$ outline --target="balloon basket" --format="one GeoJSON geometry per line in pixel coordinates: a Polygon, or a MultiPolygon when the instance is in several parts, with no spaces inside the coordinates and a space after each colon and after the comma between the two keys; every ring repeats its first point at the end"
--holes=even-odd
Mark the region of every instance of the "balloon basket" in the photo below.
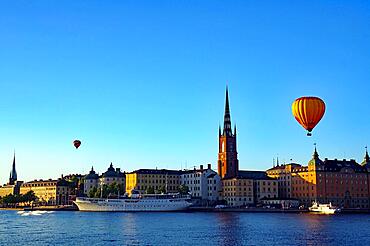
{"type": "Polygon", "coordinates": [[[312,133],[308,132],[307,135],[308,136],[312,136],[312,133]]]}

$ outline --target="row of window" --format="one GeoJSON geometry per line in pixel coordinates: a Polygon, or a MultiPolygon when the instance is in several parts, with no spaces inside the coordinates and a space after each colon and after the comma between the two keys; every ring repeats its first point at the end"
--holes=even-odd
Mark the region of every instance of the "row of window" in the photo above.
{"type": "Polygon", "coordinates": [[[229,201],[252,201],[252,198],[251,197],[247,198],[243,197],[245,198],[242,198],[238,197],[240,198],[227,197],[226,200],[229,201]]]}
{"type": "MultiPolygon", "coordinates": [[[[235,187],[229,188],[230,187],[225,187],[224,190],[227,191],[236,191],[237,189],[235,187]]],[[[242,191],[242,188],[240,186],[238,190],[240,191],[242,191]]],[[[248,186],[248,191],[251,191],[251,187],[249,187],[248,186]]],[[[247,189],[245,186],[243,189],[245,192],[247,189]]]]}
{"type": "Polygon", "coordinates": [[[252,181],[250,179],[248,182],[244,181],[245,182],[239,181],[224,181],[224,186],[233,186],[240,185],[244,185],[244,186],[248,184],[248,185],[252,185],[252,181]]]}
{"type": "MultiPolygon", "coordinates": [[[[164,186],[142,186],[138,185],[137,188],[139,191],[141,187],[142,190],[145,190],[151,187],[152,187],[156,190],[157,190],[163,187],[164,186]]],[[[167,186],[168,191],[176,191],[178,187],[174,186],[167,186]]]]}
{"type": "Polygon", "coordinates": [[[164,184],[166,183],[171,184],[179,184],[179,180],[164,180],[160,179],[152,180],[143,179],[143,180],[138,179],[137,182],[138,183],[140,183],[141,180],[141,183],[145,183],[145,184],[149,183],[164,184]]]}

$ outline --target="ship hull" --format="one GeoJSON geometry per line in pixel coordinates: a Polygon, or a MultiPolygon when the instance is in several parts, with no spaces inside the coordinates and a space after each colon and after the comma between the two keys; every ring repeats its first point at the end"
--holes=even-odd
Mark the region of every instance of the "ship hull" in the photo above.
{"type": "Polygon", "coordinates": [[[191,204],[184,199],[95,199],[81,198],[77,198],[74,202],[77,206],[80,211],[108,212],[139,212],[172,211],[183,211],[188,209],[191,204]]]}

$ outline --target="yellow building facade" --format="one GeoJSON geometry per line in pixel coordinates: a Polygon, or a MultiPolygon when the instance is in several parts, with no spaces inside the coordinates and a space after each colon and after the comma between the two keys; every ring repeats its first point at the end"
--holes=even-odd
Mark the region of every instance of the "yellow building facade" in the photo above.
{"type": "Polygon", "coordinates": [[[154,190],[154,192],[158,193],[164,190],[168,193],[174,193],[178,192],[178,190],[180,183],[180,171],[172,170],[160,169],[162,170],[154,169],[140,169],[130,173],[126,173],[126,193],[131,194],[131,190],[136,190],[143,194],[150,188],[154,190]]]}
{"type": "Polygon", "coordinates": [[[15,193],[15,185],[5,185],[1,187],[0,188],[0,197],[4,197],[8,195],[14,195],[15,193]]]}
{"type": "Polygon", "coordinates": [[[253,183],[253,179],[239,178],[232,178],[230,179],[222,179],[222,192],[221,196],[226,202],[229,206],[235,206],[235,207],[248,205],[254,203],[253,183]]]}
{"type": "Polygon", "coordinates": [[[23,183],[23,181],[15,181],[14,184],[8,184],[0,187],[0,197],[4,197],[8,195],[18,195],[20,191],[20,187],[23,183]]]}
{"type": "Polygon", "coordinates": [[[240,170],[237,177],[222,180],[222,198],[226,201],[229,206],[238,207],[247,205],[256,204],[260,203],[262,199],[278,198],[278,183],[276,179],[267,176],[265,172],[261,171],[244,171],[240,170]]]}
{"type": "Polygon", "coordinates": [[[70,196],[74,194],[74,188],[71,183],[64,180],[54,180],[48,179],[50,180],[41,180],[28,182],[23,184],[20,188],[20,194],[25,194],[30,191],[34,192],[37,198],[37,202],[43,205],[71,205],[70,196]]]}

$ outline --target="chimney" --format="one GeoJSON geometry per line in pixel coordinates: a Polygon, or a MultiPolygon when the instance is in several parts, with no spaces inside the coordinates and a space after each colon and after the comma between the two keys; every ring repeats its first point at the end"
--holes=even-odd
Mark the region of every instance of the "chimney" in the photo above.
{"type": "Polygon", "coordinates": [[[203,170],[203,165],[200,165],[200,170],[203,170]]]}
{"type": "Polygon", "coordinates": [[[120,173],[120,168],[116,168],[116,173],[120,173]]]}
{"type": "Polygon", "coordinates": [[[207,168],[210,169],[211,169],[211,164],[207,164],[207,168]]]}

